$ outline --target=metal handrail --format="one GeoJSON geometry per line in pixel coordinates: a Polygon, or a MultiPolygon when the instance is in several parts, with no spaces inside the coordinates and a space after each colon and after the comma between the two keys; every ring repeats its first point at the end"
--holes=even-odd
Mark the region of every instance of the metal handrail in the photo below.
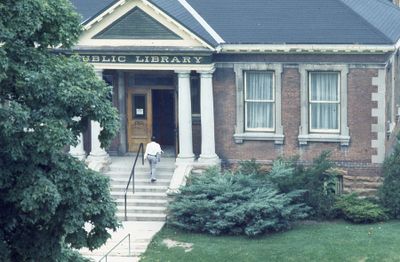
{"type": "Polygon", "coordinates": [[[127,238],[128,238],[128,256],[132,255],[131,254],[131,243],[130,234],[127,234],[123,239],[119,241],[116,245],[103,256],[98,262],[101,262],[104,258],[105,260],[105,262],[109,261],[108,260],[108,255],[117,247],[127,238]]]}
{"type": "Polygon", "coordinates": [[[136,156],[132,169],[130,175],[126,188],[124,194],[124,199],[125,217],[125,221],[127,221],[127,195],[129,187],[131,181],[132,179],[133,194],[135,191],[135,182],[134,180],[135,168],[140,151],[142,152],[142,165],[144,165],[144,147],[143,143],[140,143],[136,156]]]}

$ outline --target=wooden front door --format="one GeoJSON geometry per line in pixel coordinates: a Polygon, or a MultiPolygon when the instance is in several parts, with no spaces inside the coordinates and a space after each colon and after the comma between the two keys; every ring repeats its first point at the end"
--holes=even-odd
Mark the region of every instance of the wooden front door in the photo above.
{"type": "Polygon", "coordinates": [[[136,152],[141,142],[145,145],[150,141],[152,133],[152,96],[151,89],[133,89],[129,88],[127,91],[127,124],[128,146],[128,152],[136,152]]]}

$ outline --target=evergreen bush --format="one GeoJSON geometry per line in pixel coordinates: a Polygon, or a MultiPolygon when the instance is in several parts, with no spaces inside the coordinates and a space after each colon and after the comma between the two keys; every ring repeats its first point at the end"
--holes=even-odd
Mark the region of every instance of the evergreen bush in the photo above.
{"type": "Polygon", "coordinates": [[[254,158],[250,160],[240,161],[239,163],[239,167],[237,171],[239,173],[245,175],[257,175],[261,174],[261,164],[257,163],[255,159],[254,158]]]}
{"type": "Polygon", "coordinates": [[[397,136],[397,143],[392,154],[387,158],[385,160],[383,166],[383,175],[384,179],[383,183],[378,192],[381,203],[384,207],[388,209],[389,214],[394,218],[399,219],[400,217],[400,142],[399,144],[400,136],[400,132],[397,136]]]}
{"type": "Polygon", "coordinates": [[[353,193],[354,194],[344,195],[338,198],[336,202],[335,207],[339,212],[340,215],[345,219],[354,223],[373,223],[386,220],[388,219],[384,209],[377,204],[367,199],[358,198],[357,194],[353,193]]]}
{"type": "Polygon", "coordinates": [[[324,151],[323,153],[313,160],[312,166],[306,167],[298,163],[297,158],[285,159],[281,158],[275,161],[270,175],[271,179],[278,187],[279,191],[286,193],[295,190],[305,190],[306,192],[300,201],[313,209],[311,216],[318,219],[330,219],[336,217],[336,211],[334,207],[336,195],[335,189],[334,191],[331,185],[336,185],[338,177],[336,173],[332,172],[334,165],[329,159],[330,153],[329,151],[324,151]]]}
{"type": "Polygon", "coordinates": [[[292,221],[305,218],[308,214],[309,209],[306,205],[299,203],[293,203],[293,200],[300,197],[304,192],[299,190],[286,193],[280,193],[274,184],[267,180],[261,178],[255,174],[251,175],[225,173],[221,174],[214,169],[208,171],[202,176],[194,177],[189,180],[186,186],[181,188],[180,193],[174,195],[175,199],[169,206],[169,210],[168,223],[182,229],[197,232],[206,232],[214,235],[227,234],[245,234],[249,236],[254,236],[268,232],[275,232],[289,229],[292,221]]]}

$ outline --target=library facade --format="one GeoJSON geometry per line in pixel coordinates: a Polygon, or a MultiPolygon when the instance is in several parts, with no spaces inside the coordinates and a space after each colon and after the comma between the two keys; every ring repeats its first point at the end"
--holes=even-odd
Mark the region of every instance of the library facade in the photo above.
{"type": "Polygon", "coordinates": [[[396,142],[400,100],[398,49],[400,36],[400,10],[390,4],[340,0],[327,0],[323,8],[315,6],[315,1],[303,1],[297,6],[290,5],[290,1],[252,1],[244,3],[239,1],[152,0],[109,1],[71,1],[82,16],[83,32],[77,45],[67,53],[76,55],[94,67],[99,76],[113,88],[113,103],[120,115],[120,132],[108,149],[101,149],[97,138],[101,126],[93,121],[89,130],[83,137],[81,145],[70,150],[76,155],[88,155],[88,161],[98,166],[107,161],[107,155],[123,155],[136,152],[140,143],[147,143],[153,135],[165,150],[175,156],[177,165],[208,166],[218,164],[233,164],[254,158],[261,163],[270,164],[279,156],[289,157],[298,156],[301,162],[308,164],[325,149],[331,151],[331,159],[346,172],[344,183],[345,190],[367,192],[375,190],[380,181],[382,163],[396,142]],[[380,13],[381,20],[374,19],[373,13],[380,13]],[[296,11],[298,8],[307,9],[305,13],[296,11]]]}

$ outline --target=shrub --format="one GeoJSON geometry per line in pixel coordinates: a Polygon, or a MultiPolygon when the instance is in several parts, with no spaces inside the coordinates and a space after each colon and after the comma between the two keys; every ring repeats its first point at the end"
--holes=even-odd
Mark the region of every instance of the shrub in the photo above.
{"type": "Polygon", "coordinates": [[[289,229],[292,221],[304,218],[308,215],[309,208],[302,204],[294,204],[292,200],[303,194],[303,191],[293,191],[286,194],[278,192],[275,185],[267,180],[256,175],[230,174],[232,173],[219,174],[215,169],[211,169],[201,176],[191,178],[186,186],[181,188],[180,193],[174,195],[175,199],[169,206],[169,210],[168,223],[182,229],[197,232],[206,232],[214,235],[227,234],[245,234],[249,236],[253,236],[268,232],[274,232],[289,229]]]}
{"type": "Polygon", "coordinates": [[[253,158],[254,159],[244,161],[240,161],[239,164],[238,173],[240,173],[244,175],[257,175],[261,173],[261,164],[257,163],[255,159],[253,158]]]}
{"type": "Polygon", "coordinates": [[[335,207],[343,217],[345,219],[350,221],[354,223],[373,223],[389,219],[382,207],[375,203],[367,199],[358,198],[357,194],[353,193],[354,194],[344,195],[339,197],[335,205],[335,207]]]}
{"type": "Polygon", "coordinates": [[[394,218],[399,219],[400,217],[400,146],[399,142],[400,138],[400,132],[397,136],[397,143],[394,149],[394,151],[389,157],[385,159],[383,166],[383,175],[384,179],[383,183],[378,192],[381,203],[384,207],[388,209],[389,214],[394,218]]]}
{"type": "Polygon", "coordinates": [[[337,215],[334,206],[336,196],[336,192],[333,188],[338,182],[338,177],[336,173],[332,171],[334,166],[331,160],[329,160],[330,152],[326,151],[313,160],[313,164],[307,168],[300,164],[298,164],[297,158],[287,159],[282,158],[275,161],[270,175],[273,182],[277,184],[279,190],[284,193],[296,190],[305,190],[306,192],[300,201],[313,209],[312,214],[312,218],[327,219],[333,218],[337,215]],[[275,168],[279,172],[274,172],[275,168]],[[281,170],[287,170],[284,172],[281,170]]]}

